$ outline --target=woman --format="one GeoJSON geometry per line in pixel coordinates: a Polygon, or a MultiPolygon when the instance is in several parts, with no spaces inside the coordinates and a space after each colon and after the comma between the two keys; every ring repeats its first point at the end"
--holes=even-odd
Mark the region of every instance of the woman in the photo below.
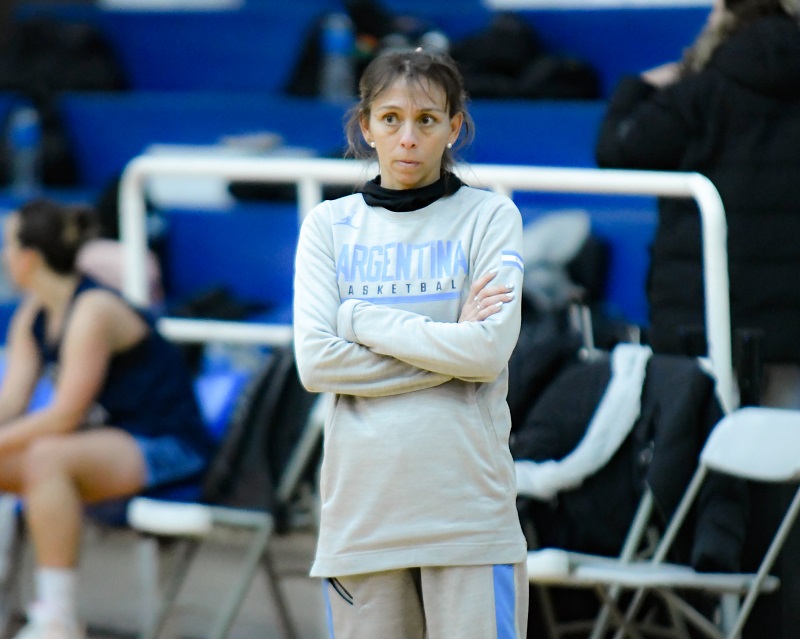
{"type": "Polygon", "coordinates": [[[63,206],[47,200],[35,200],[9,215],[5,223],[3,257],[10,279],[26,294],[12,319],[7,340],[7,367],[0,394],[0,491],[21,494],[36,556],[36,600],[29,610],[29,621],[17,639],[72,639],[84,636],[76,616],[76,576],[83,504],[97,504],[197,478],[206,466],[212,445],[205,428],[180,353],[154,330],[151,320],[128,304],[117,292],[104,288],[75,269],[76,255],[86,239],[94,235],[95,222],[91,210],[63,206]],[[28,403],[43,370],[54,374],[55,390],[52,402],[37,411],[27,412],[28,403]]]}
{"type": "Polygon", "coordinates": [[[352,151],[374,153],[381,173],[358,193],[318,205],[304,221],[297,250],[294,310],[296,356],[301,379],[309,390],[335,394],[326,426],[321,485],[321,524],[312,576],[325,577],[332,636],[343,638],[422,639],[524,637],[527,620],[526,546],[516,511],[513,464],[508,447],[510,419],[506,403],[507,363],[518,336],[521,309],[513,293],[522,283],[521,216],[509,198],[465,186],[452,172],[452,149],[463,127],[472,132],[461,77],[450,57],[418,50],[385,53],[371,62],[360,80],[360,97],[346,129],[352,151]]]}
{"type": "MultiPolygon", "coordinates": [[[[800,287],[795,285],[800,256],[800,142],[800,0],[717,0],[704,29],[680,63],[669,64],[623,80],[612,97],[600,133],[595,154],[600,167],[699,172],[707,176],[719,190],[727,215],[732,319],[734,329],[753,329],[764,332],[763,351],[767,377],[762,403],[800,408],[800,341],[795,338],[800,321],[800,287]]],[[[677,353],[703,351],[703,291],[699,217],[696,206],[691,200],[661,200],[648,287],[650,310],[649,338],[656,351],[677,353]]]]}

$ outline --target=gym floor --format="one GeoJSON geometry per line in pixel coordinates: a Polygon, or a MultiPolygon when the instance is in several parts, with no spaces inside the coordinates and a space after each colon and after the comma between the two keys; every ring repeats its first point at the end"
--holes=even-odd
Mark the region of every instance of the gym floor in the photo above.
{"type": "MultiPolygon", "coordinates": [[[[137,575],[135,535],[131,532],[114,530],[111,534],[90,528],[87,533],[81,568],[79,603],[80,613],[88,628],[88,639],[131,639],[137,636],[143,614],[137,575]]],[[[164,630],[160,639],[203,639],[212,626],[216,607],[227,595],[244,552],[243,546],[208,543],[202,549],[190,573],[176,609],[164,630]]],[[[321,639],[327,636],[320,582],[307,576],[314,550],[315,538],[312,531],[297,530],[284,536],[275,536],[271,543],[274,561],[301,639],[321,639]]],[[[251,639],[255,637],[281,638],[277,617],[266,589],[264,575],[257,573],[247,597],[230,631],[229,639],[251,639]]],[[[21,585],[24,601],[28,601],[31,590],[31,562],[27,547],[21,585]]],[[[21,615],[15,625],[23,622],[21,615]]]]}

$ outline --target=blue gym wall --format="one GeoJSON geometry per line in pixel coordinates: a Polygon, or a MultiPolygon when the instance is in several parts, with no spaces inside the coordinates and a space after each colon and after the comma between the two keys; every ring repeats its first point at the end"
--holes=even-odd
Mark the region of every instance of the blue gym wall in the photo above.
{"type": "MultiPolygon", "coordinates": [[[[348,105],[285,96],[282,91],[308,31],[321,12],[338,4],[325,0],[285,3],[252,0],[236,11],[109,11],[93,5],[36,4],[22,7],[19,18],[46,15],[98,25],[109,40],[127,72],[131,90],[120,93],[65,93],[57,105],[77,160],[82,185],[70,197],[94,198],[118,176],[128,161],[154,144],[216,144],[223,136],[268,131],[280,134],[285,144],[325,156],[339,156],[344,146],[341,122],[348,105]]],[[[678,57],[700,28],[709,9],[701,7],[640,8],[529,10],[519,12],[536,28],[548,49],[590,61],[599,72],[604,97],[593,101],[519,101],[475,100],[471,106],[477,132],[473,145],[462,154],[466,162],[594,167],[593,147],[607,97],[620,77],[678,57]]],[[[237,295],[280,307],[291,298],[292,257],[296,238],[296,211],[291,203],[239,204],[228,211],[180,210],[168,211],[168,260],[165,265],[171,296],[179,300],[215,284],[226,283],[237,295]]],[[[643,281],[648,262],[647,249],[656,220],[654,199],[551,196],[528,194],[518,199],[526,220],[553,210],[580,207],[589,211],[595,232],[608,240],[613,251],[607,307],[632,322],[647,323],[643,281]]],[[[429,2],[405,0],[385,5],[426,20],[456,40],[486,27],[493,14],[477,0],[429,2]]],[[[0,117],[8,109],[13,95],[0,93],[0,117]]],[[[7,210],[15,199],[6,192],[0,202],[7,210]]]]}

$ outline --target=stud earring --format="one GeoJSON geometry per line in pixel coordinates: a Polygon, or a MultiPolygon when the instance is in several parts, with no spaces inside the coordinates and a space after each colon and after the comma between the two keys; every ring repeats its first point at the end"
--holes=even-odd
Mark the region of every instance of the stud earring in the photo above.
{"type": "Polygon", "coordinates": [[[375,148],[376,145],[375,141],[370,141],[369,144],[370,147],[375,148]]]}
{"type": "Polygon", "coordinates": [[[448,149],[452,148],[453,144],[449,142],[448,141],[447,146],[448,149]]]}

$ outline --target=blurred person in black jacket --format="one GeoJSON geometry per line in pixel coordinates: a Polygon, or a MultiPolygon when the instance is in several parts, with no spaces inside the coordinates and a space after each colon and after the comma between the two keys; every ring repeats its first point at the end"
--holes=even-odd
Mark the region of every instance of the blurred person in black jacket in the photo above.
{"type": "MultiPolygon", "coordinates": [[[[727,218],[733,328],[763,331],[763,357],[766,364],[761,403],[800,408],[800,338],[800,288],[796,284],[800,252],[800,0],[717,0],[702,32],[684,54],[683,59],[622,80],[612,96],[599,135],[595,156],[600,167],[699,172],[711,179],[722,196],[727,218]]],[[[650,312],[649,341],[656,352],[696,354],[703,351],[703,292],[700,227],[696,204],[689,199],[661,199],[648,284],[650,312]]]]}

